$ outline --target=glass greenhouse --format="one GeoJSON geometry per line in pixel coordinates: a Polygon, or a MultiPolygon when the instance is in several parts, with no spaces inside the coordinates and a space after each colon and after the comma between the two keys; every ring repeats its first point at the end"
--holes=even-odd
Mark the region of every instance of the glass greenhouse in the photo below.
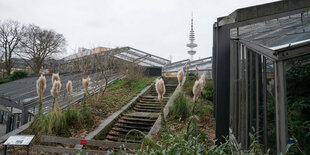
{"type": "Polygon", "coordinates": [[[218,47],[222,43],[215,43],[216,48],[214,52],[217,57],[215,61],[217,65],[214,76],[217,77],[216,82],[215,104],[217,123],[217,128],[225,127],[217,130],[217,137],[228,135],[228,127],[237,138],[237,140],[244,146],[249,146],[252,141],[249,133],[254,134],[259,142],[264,145],[265,149],[270,149],[272,154],[277,153],[284,152],[288,144],[294,144],[291,149],[294,153],[310,153],[310,40],[310,15],[306,8],[310,6],[308,1],[297,0],[297,1],[288,0],[261,5],[237,10],[230,15],[222,18],[215,24],[215,39],[219,39],[224,36],[228,38],[225,46],[229,48],[228,51],[218,47]],[[229,74],[228,78],[224,78],[221,67],[228,65],[229,74]],[[220,83],[224,81],[228,84],[228,92],[223,92],[220,83]],[[219,66],[219,65],[225,58],[229,63],[219,66]],[[227,95],[226,103],[220,99],[227,95]],[[226,110],[230,113],[225,115],[226,110]]]}

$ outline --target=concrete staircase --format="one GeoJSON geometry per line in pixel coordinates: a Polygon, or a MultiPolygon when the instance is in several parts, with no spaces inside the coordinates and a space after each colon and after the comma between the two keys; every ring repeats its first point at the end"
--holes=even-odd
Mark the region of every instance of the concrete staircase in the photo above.
{"type": "MultiPolygon", "coordinates": [[[[144,95],[140,98],[132,109],[132,110],[127,113],[122,115],[113,126],[106,136],[106,140],[118,142],[141,143],[142,139],[144,138],[143,135],[137,132],[133,132],[127,133],[131,130],[138,130],[146,135],[147,135],[153,125],[160,114],[161,110],[161,104],[157,98],[157,93],[155,87],[152,87],[149,92],[144,95]]],[[[177,86],[177,78],[166,78],[164,79],[166,91],[163,101],[163,107],[169,99],[170,95],[174,92],[177,86]]]]}

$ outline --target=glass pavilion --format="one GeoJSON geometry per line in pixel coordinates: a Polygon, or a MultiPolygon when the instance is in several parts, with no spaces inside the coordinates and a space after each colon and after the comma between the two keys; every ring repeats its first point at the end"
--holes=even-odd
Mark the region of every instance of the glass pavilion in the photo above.
{"type": "Polygon", "coordinates": [[[229,50],[219,48],[221,43],[216,42],[213,58],[215,57],[215,89],[215,105],[217,124],[217,138],[228,135],[228,126],[244,148],[252,143],[249,133],[255,134],[259,143],[264,144],[265,150],[270,149],[272,154],[276,153],[284,152],[288,144],[296,144],[290,149],[295,153],[301,153],[310,154],[310,40],[310,15],[307,8],[310,4],[308,1],[296,0],[286,0],[247,8],[239,9],[228,16],[219,19],[215,26],[215,40],[229,36],[229,40],[226,38],[229,50]],[[226,65],[228,67],[229,74],[228,78],[224,78],[221,68],[226,65]],[[227,82],[229,90],[228,93],[223,92],[220,82],[227,82]],[[224,96],[227,95],[226,104],[219,98],[224,96]],[[218,65],[225,59],[229,59],[227,64],[218,65]],[[225,54],[228,58],[222,58],[225,54]],[[225,110],[229,113],[225,116],[225,110]]]}

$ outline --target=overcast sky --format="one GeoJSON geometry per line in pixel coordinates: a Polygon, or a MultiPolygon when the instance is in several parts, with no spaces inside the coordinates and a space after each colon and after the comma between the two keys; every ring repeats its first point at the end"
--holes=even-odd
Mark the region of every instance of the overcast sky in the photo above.
{"type": "Polygon", "coordinates": [[[170,55],[173,61],[189,58],[186,45],[189,41],[190,20],[192,10],[194,15],[194,28],[196,36],[196,42],[198,45],[194,59],[207,57],[212,55],[212,25],[216,20],[217,17],[225,16],[239,8],[275,1],[276,0],[0,0],[0,20],[5,20],[7,19],[16,20],[24,24],[35,24],[43,28],[52,29],[64,35],[68,42],[67,54],[71,54],[79,47],[91,48],[101,46],[114,48],[115,47],[129,46],[169,59],[170,55]]]}

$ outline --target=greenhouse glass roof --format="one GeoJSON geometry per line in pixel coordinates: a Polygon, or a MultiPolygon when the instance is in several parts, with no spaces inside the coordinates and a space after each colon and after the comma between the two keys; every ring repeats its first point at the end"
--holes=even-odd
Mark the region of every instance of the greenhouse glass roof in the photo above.
{"type": "MultiPolygon", "coordinates": [[[[38,75],[33,77],[30,77],[3,84],[1,84],[0,91],[0,103],[6,106],[11,106],[16,108],[21,109],[28,107],[30,112],[35,113],[37,112],[38,108],[37,109],[38,98],[36,90],[36,80],[38,79],[38,75]],[[30,107],[36,107],[35,111],[30,107]]],[[[67,106],[67,99],[68,95],[66,89],[66,84],[68,80],[72,80],[73,90],[71,99],[73,103],[83,98],[83,92],[84,94],[83,87],[81,81],[82,77],[90,76],[91,80],[89,87],[91,93],[98,91],[100,88],[93,81],[98,78],[99,79],[104,79],[99,77],[102,75],[95,73],[84,76],[79,73],[76,74],[68,73],[65,74],[60,74],[60,78],[62,85],[61,90],[59,94],[58,101],[59,106],[61,109],[67,106]]],[[[43,97],[43,112],[49,112],[51,109],[53,101],[53,97],[51,96],[50,92],[52,85],[51,79],[51,75],[46,75],[46,88],[43,97]]],[[[111,80],[115,79],[120,76],[113,74],[109,76],[111,80]]],[[[99,80],[99,82],[103,83],[103,81],[99,80]]]]}
{"type": "Polygon", "coordinates": [[[258,45],[262,47],[266,48],[266,50],[261,50],[261,52],[271,52],[267,54],[277,55],[277,51],[278,51],[302,44],[310,43],[310,17],[309,12],[303,12],[305,13],[300,13],[292,15],[257,23],[236,28],[231,29],[230,35],[232,39],[238,39],[247,43],[252,44],[258,45]]]}

